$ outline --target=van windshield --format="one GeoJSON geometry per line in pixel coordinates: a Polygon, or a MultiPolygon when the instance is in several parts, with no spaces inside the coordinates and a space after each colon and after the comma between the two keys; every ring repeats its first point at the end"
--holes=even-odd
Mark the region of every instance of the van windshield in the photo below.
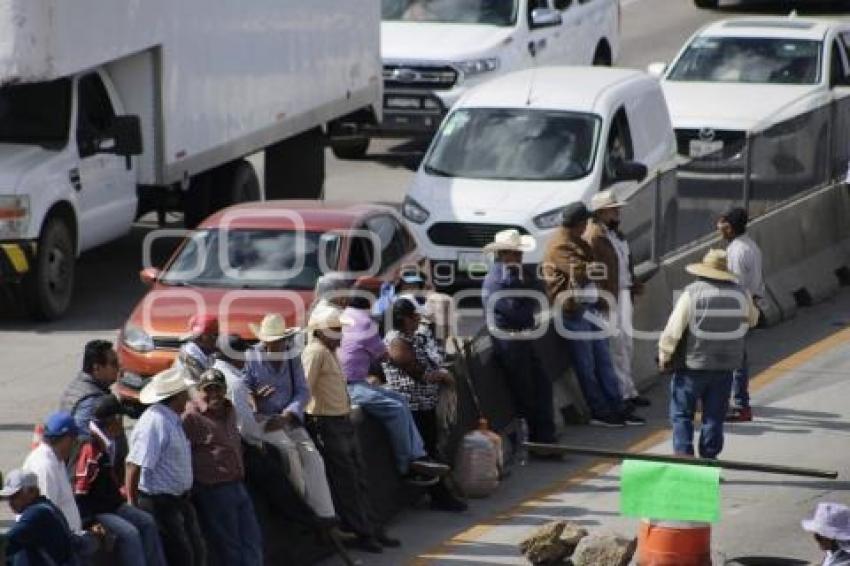
{"type": "Polygon", "coordinates": [[[439,176],[486,179],[555,181],[579,179],[587,175],[592,169],[600,122],[599,118],[590,114],[543,110],[511,109],[489,109],[461,109],[452,113],[440,129],[426,162],[423,167],[426,173],[439,176]]]}
{"type": "Polygon", "coordinates": [[[516,23],[517,11],[517,0],[382,0],[382,20],[388,21],[481,24],[486,24],[500,26],[511,26],[516,23]]]}
{"type": "Polygon", "coordinates": [[[812,40],[736,37],[697,37],[687,48],[670,72],[667,79],[673,81],[695,81],[741,83],[783,84],[817,84],[820,80],[821,42],[812,40]]]}
{"type": "Polygon", "coordinates": [[[0,143],[32,144],[54,149],[64,147],[67,143],[70,124],[71,98],[71,80],[61,79],[53,82],[13,85],[0,88],[0,143]]]}

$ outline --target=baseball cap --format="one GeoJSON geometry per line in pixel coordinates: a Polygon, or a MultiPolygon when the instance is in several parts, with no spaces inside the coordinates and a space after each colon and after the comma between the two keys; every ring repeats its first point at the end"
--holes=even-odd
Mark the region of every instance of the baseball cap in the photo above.
{"type": "Polygon", "coordinates": [[[197,385],[198,389],[201,390],[211,386],[217,386],[226,390],[227,387],[225,375],[218,369],[208,369],[201,374],[199,381],[197,385]]]}
{"type": "Polygon", "coordinates": [[[0,492],[0,498],[7,498],[13,496],[23,489],[30,487],[38,487],[38,481],[37,476],[33,473],[22,469],[14,469],[7,476],[0,492]]]}
{"type": "Polygon", "coordinates": [[[44,428],[43,437],[50,438],[56,438],[68,435],[76,435],[80,432],[72,416],[68,412],[60,411],[50,415],[45,423],[44,428]]]}

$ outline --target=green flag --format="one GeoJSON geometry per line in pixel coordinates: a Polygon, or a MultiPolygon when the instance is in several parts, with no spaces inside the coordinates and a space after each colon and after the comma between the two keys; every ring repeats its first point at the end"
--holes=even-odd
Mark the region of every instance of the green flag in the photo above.
{"type": "Polygon", "coordinates": [[[624,460],[621,472],[621,496],[620,500],[621,512],[624,516],[661,520],[715,522],[719,521],[719,489],[720,469],[686,464],[661,463],[633,460],[624,460]]]}

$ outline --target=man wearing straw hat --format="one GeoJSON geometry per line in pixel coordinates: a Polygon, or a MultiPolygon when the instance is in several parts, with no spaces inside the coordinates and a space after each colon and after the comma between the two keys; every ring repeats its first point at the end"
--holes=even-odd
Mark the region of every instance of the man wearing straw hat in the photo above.
{"type": "Polygon", "coordinates": [[[822,566],[850,566],[850,508],[842,504],[825,502],[818,504],[814,516],[810,519],[802,520],[802,528],[806,531],[812,533],[821,550],[826,553],[822,566]]]}
{"type": "Polygon", "coordinates": [[[523,252],[533,251],[537,243],[531,235],[522,235],[514,228],[497,233],[491,243],[484,247],[484,251],[494,253],[494,262],[482,285],[482,299],[487,315],[488,326],[499,362],[505,370],[507,380],[518,415],[528,423],[530,441],[548,443],[555,441],[555,433],[552,384],[543,369],[537,353],[528,340],[530,333],[537,325],[535,319],[545,298],[543,286],[532,270],[523,267],[523,252]]]}
{"type": "Polygon", "coordinates": [[[264,441],[275,446],[287,464],[287,474],[295,489],[307,502],[320,518],[330,522],[335,518],[335,511],[325,472],[325,466],[322,457],[304,427],[304,412],[310,396],[301,361],[291,344],[291,340],[300,329],[287,327],[281,314],[271,313],[265,316],[260,325],[250,324],[251,330],[259,340],[259,344],[247,351],[244,371],[245,383],[253,393],[259,419],[264,427],[264,441]]]}
{"type": "Polygon", "coordinates": [[[189,498],[193,482],[191,446],[182,426],[181,416],[189,399],[191,376],[184,367],[172,367],[154,376],[140,393],[139,400],[148,406],[133,429],[130,440],[130,451],[126,461],[125,485],[128,502],[151,514],[156,520],[168,563],[190,566],[204,566],[206,562],[206,550],[195,510],[189,498]]]}
{"type": "Polygon", "coordinates": [[[639,395],[634,383],[632,373],[633,342],[631,333],[633,308],[632,301],[632,292],[638,290],[639,286],[634,280],[628,243],[618,230],[620,222],[620,210],[626,203],[617,199],[612,190],[605,190],[594,195],[591,201],[592,216],[589,220],[584,238],[590,246],[595,260],[604,264],[606,268],[595,281],[598,287],[609,295],[608,300],[602,300],[597,304],[601,311],[613,315],[611,319],[617,321],[615,332],[609,340],[612,361],[619,381],[620,390],[625,403],[640,407],[649,406],[649,400],[639,395]]]}
{"type": "Polygon", "coordinates": [[[353,424],[350,419],[351,407],[346,378],[335,355],[340,343],[343,325],[350,325],[351,321],[344,317],[338,308],[329,304],[317,306],[311,314],[307,330],[310,335],[307,345],[302,353],[302,359],[311,394],[306,410],[308,414],[308,424],[320,447],[327,466],[328,477],[339,514],[344,525],[357,536],[353,545],[362,550],[375,553],[382,552],[383,546],[396,547],[401,543],[390,538],[374,523],[368,497],[368,487],[365,476],[365,467],[353,424]]]}
{"type": "Polygon", "coordinates": [[[699,457],[716,458],[723,448],[723,423],[728,407],[732,383],[732,372],[741,366],[744,354],[744,337],[748,329],[758,323],[758,314],[751,297],[737,282],[737,277],[728,270],[726,251],[711,249],[700,263],[687,265],[686,271],[698,279],[686,287],[677,302],[659,341],[659,366],[662,371],[672,371],[670,410],[673,429],[673,446],[676,454],[694,455],[693,436],[693,420],[698,400],[702,405],[701,430],[698,448],[699,457]]]}

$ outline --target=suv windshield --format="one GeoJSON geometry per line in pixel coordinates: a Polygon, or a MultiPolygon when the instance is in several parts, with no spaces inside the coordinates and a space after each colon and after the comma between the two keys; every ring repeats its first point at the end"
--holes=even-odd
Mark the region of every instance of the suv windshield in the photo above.
{"type": "Polygon", "coordinates": [[[511,26],[516,22],[517,6],[517,0],[382,0],[382,20],[389,21],[426,22],[449,23],[484,24],[500,26],[511,26]]]}
{"type": "Polygon", "coordinates": [[[764,38],[718,37],[700,37],[693,41],[676,63],[666,79],[674,81],[695,81],[778,84],[815,84],[820,81],[821,41],[764,38]]]}
{"type": "Polygon", "coordinates": [[[212,229],[195,232],[186,242],[161,279],[162,283],[168,285],[186,285],[204,287],[311,290],[321,274],[318,257],[320,233],[273,230],[212,229]],[[303,258],[303,264],[298,270],[298,260],[303,258]]]}
{"type": "Polygon", "coordinates": [[[0,142],[38,145],[49,148],[60,148],[65,146],[69,135],[71,103],[71,81],[66,78],[50,82],[6,86],[0,89],[0,142]]]}
{"type": "Polygon", "coordinates": [[[578,179],[587,175],[592,167],[600,120],[596,116],[588,114],[541,110],[507,109],[460,109],[451,114],[440,130],[424,166],[425,172],[433,175],[484,179],[553,181],[578,179]]]}

